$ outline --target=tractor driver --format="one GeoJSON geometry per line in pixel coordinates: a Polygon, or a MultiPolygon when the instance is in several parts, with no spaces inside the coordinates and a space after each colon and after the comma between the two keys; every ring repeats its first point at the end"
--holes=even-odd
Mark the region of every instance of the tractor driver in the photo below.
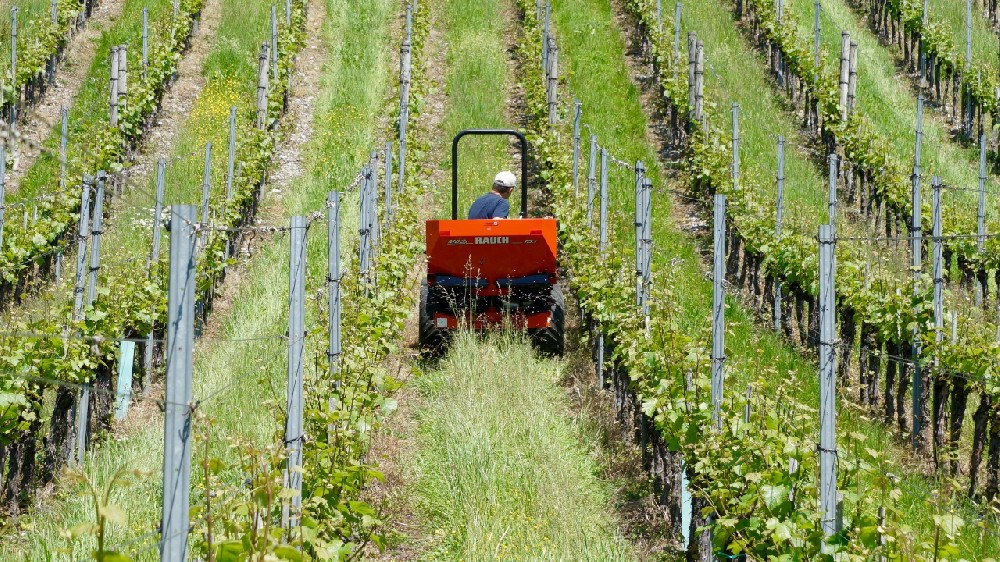
{"type": "Polygon", "coordinates": [[[510,207],[508,200],[516,183],[515,175],[508,171],[501,171],[495,177],[491,192],[483,195],[476,199],[470,207],[468,219],[504,219],[508,218],[510,207]]]}

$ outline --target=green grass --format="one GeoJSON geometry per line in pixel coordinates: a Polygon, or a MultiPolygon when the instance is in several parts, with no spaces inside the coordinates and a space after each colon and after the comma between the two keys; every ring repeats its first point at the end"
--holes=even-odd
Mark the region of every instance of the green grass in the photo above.
{"type": "MultiPolygon", "coordinates": [[[[553,15],[559,38],[561,63],[567,64],[570,88],[583,103],[584,114],[603,144],[629,157],[644,159],[655,184],[684,189],[664,180],[659,160],[654,157],[653,148],[646,143],[646,118],[639,103],[638,94],[622,64],[626,52],[619,28],[612,18],[610,5],[600,0],[562,0],[554,3],[553,15]]],[[[751,382],[756,393],[767,393],[773,388],[784,387],[803,404],[818,404],[817,367],[811,358],[795,350],[771,331],[762,329],[749,311],[730,296],[727,313],[727,393],[740,392],[751,382]]],[[[712,299],[711,283],[706,280],[706,268],[697,252],[697,242],[679,232],[671,221],[671,197],[654,189],[653,209],[654,269],[659,272],[655,278],[671,285],[681,327],[707,343],[712,299]]],[[[933,514],[948,505],[928,502],[934,484],[899,464],[908,455],[881,425],[856,414],[851,407],[841,407],[839,440],[842,444],[849,432],[864,434],[866,447],[889,453],[893,473],[899,475],[904,497],[900,502],[907,524],[914,528],[914,536],[933,536],[933,514]]],[[[696,7],[685,3],[685,23],[727,34],[731,41],[743,43],[740,37],[722,30],[733,25],[731,16],[700,4],[696,7]]],[[[969,529],[960,538],[966,554],[996,552],[1000,545],[994,535],[979,536],[978,531],[969,529]]],[[[750,52],[731,43],[713,46],[707,43],[710,63],[719,75],[727,63],[712,53],[722,49],[732,55],[750,52]]],[[[627,184],[616,188],[616,206],[625,216],[631,216],[632,186],[627,184]]],[[[752,81],[751,70],[760,64],[758,55],[748,54],[732,70],[752,81]]],[[[866,473],[867,479],[859,485],[867,493],[875,493],[874,483],[881,474],[866,473]]],[[[706,77],[706,90],[716,86],[719,76],[706,77]]],[[[626,234],[619,244],[631,244],[631,229],[622,229],[626,234]]],[[[755,120],[777,121],[773,115],[756,115],[755,120]]],[[[770,96],[770,87],[757,92],[760,97],[770,96]]],[[[746,127],[752,126],[749,118],[743,121],[746,127]]],[[[747,152],[743,161],[753,161],[747,152]]]]}
{"type": "MultiPolygon", "coordinates": [[[[205,145],[212,142],[210,197],[211,208],[220,208],[226,193],[226,182],[230,107],[237,106],[238,128],[255,119],[255,104],[257,69],[256,61],[261,42],[270,38],[270,4],[245,0],[229,0],[224,3],[222,16],[210,51],[200,72],[206,79],[205,85],[188,111],[183,114],[176,140],[166,157],[164,205],[187,204],[201,205],[205,145]]],[[[109,245],[137,256],[148,254],[152,235],[148,222],[155,202],[156,174],[153,166],[151,172],[136,189],[126,192],[115,204],[115,224],[108,234],[109,245]]]]}
{"type": "MultiPolygon", "coordinates": [[[[445,81],[446,92],[453,107],[464,109],[449,111],[442,126],[445,134],[452,137],[462,129],[479,128],[512,128],[506,109],[507,94],[513,83],[506,60],[506,38],[499,30],[505,29],[506,23],[502,10],[497,6],[507,6],[506,2],[484,2],[472,0],[452,0],[444,4],[444,31],[449,43],[446,59],[450,72],[445,81]]],[[[520,171],[508,148],[508,139],[492,137],[467,137],[461,141],[459,156],[459,193],[458,210],[459,218],[466,218],[470,203],[477,197],[490,191],[495,174],[501,170],[510,170],[520,177],[520,171]]],[[[448,186],[438,186],[438,216],[450,218],[450,195],[445,196],[445,187],[450,188],[450,180],[448,186]]],[[[516,191],[510,198],[511,207],[510,216],[514,216],[520,211],[519,198],[516,191]]],[[[450,150],[441,165],[447,169],[452,165],[450,150]]]]}
{"type": "Polygon", "coordinates": [[[558,384],[562,364],[537,358],[526,342],[508,335],[479,340],[473,334],[459,334],[441,365],[415,379],[422,403],[416,412],[417,426],[416,482],[413,501],[427,517],[428,528],[434,530],[434,542],[420,560],[464,560],[609,561],[637,559],[606,513],[609,489],[594,476],[597,468],[587,453],[588,446],[571,418],[569,401],[558,384]]]}
{"type": "MultiPolygon", "coordinates": [[[[161,32],[172,15],[172,0],[126,0],[118,18],[104,30],[93,48],[97,53],[81,85],[68,116],[68,173],[76,174],[84,160],[95,148],[89,143],[95,128],[108,124],[108,77],[110,73],[110,50],[112,46],[126,43],[130,45],[130,72],[134,77],[141,67],[141,54],[135,46],[141,45],[142,15],[143,8],[149,8],[150,43],[165,40],[161,32]]],[[[47,150],[42,153],[25,175],[16,191],[8,196],[9,203],[29,199],[52,189],[59,176],[59,145],[61,124],[56,123],[43,145],[47,150]]]]}
{"type": "Polygon", "coordinates": [[[2,75],[8,80],[10,76],[11,46],[11,7],[17,7],[18,39],[18,47],[19,51],[29,46],[38,30],[41,29],[51,21],[51,5],[50,0],[1,0],[0,5],[0,67],[2,75]]]}
{"type": "MultiPolygon", "coordinates": [[[[282,341],[273,339],[287,328],[288,238],[280,235],[263,245],[242,274],[232,300],[232,308],[222,313],[218,337],[199,341],[195,357],[194,399],[205,399],[199,410],[215,420],[213,454],[229,460],[235,454],[221,438],[248,440],[259,444],[271,442],[281,425],[280,406],[284,399],[286,351],[282,341]],[[273,338],[260,341],[227,341],[259,338],[273,338]]],[[[315,133],[304,151],[306,173],[272,213],[281,224],[288,222],[285,216],[320,209],[328,190],[344,189],[361,165],[378,135],[376,129],[391,76],[389,27],[398,6],[388,0],[352,4],[328,0],[322,39],[329,58],[323,70],[322,86],[315,92],[315,133]]],[[[86,472],[101,486],[122,466],[149,472],[136,487],[114,491],[111,500],[129,515],[125,527],[112,526],[109,541],[112,546],[127,545],[126,554],[142,551],[137,560],[156,560],[155,534],[132,544],[152,531],[160,518],[160,471],[162,460],[162,418],[154,408],[148,420],[119,437],[104,442],[91,453],[86,472]]],[[[9,537],[0,546],[0,559],[41,560],[43,548],[63,545],[58,531],[94,518],[78,487],[64,487],[49,505],[23,521],[29,531],[23,538],[9,537]]],[[[320,286],[325,269],[325,227],[309,231],[310,286],[320,286]]],[[[344,210],[343,244],[349,245],[356,235],[357,196],[346,198],[344,210]]],[[[232,5],[246,11],[245,1],[235,1],[232,5]]],[[[201,472],[195,466],[193,480],[197,483],[201,472]]],[[[241,12],[233,9],[230,17],[239,19],[241,12]]],[[[195,426],[196,435],[203,431],[205,426],[195,426]]]]}
{"type": "MultiPolygon", "coordinates": [[[[857,99],[860,109],[867,117],[872,129],[887,141],[886,151],[908,168],[912,166],[914,152],[917,100],[909,78],[897,72],[895,57],[891,48],[883,46],[864,21],[850,7],[845,0],[824,1],[821,13],[821,49],[825,63],[838,69],[842,31],[849,31],[852,41],[858,43],[858,67],[857,99]]],[[[973,190],[978,186],[978,149],[961,147],[951,140],[950,129],[943,114],[933,111],[931,103],[925,103],[922,161],[925,184],[925,201],[930,199],[929,178],[933,175],[941,176],[945,184],[967,189],[946,194],[945,205],[953,204],[965,214],[975,216],[977,196],[973,190]]],[[[814,0],[792,0],[786,4],[786,12],[797,16],[799,37],[813,45],[814,0]]],[[[987,218],[997,220],[995,209],[1000,182],[995,176],[987,180],[987,218]]],[[[961,2],[946,0],[954,5],[961,2]]]]}
{"type": "MultiPolygon", "coordinates": [[[[946,27],[955,46],[954,53],[960,61],[964,61],[966,52],[966,2],[962,0],[929,0],[928,5],[929,22],[939,22],[946,27]]],[[[978,0],[974,0],[972,7],[972,53],[973,61],[977,63],[986,63],[996,70],[1000,45],[998,38],[993,32],[992,26],[986,18],[978,0]]]]}

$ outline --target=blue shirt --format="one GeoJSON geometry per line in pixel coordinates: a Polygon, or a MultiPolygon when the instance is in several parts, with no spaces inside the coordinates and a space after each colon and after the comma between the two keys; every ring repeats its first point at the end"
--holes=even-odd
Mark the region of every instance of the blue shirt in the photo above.
{"type": "Polygon", "coordinates": [[[510,207],[509,202],[497,193],[491,192],[477,198],[471,206],[469,212],[468,219],[482,219],[507,218],[509,213],[510,207]]]}

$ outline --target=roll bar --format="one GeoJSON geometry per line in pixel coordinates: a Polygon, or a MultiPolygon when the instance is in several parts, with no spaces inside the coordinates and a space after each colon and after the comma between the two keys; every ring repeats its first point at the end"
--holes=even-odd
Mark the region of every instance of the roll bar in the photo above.
{"type": "Polygon", "coordinates": [[[521,175],[520,179],[521,189],[521,209],[520,214],[521,218],[527,218],[527,185],[526,180],[527,176],[528,144],[525,135],[517,130],[507,129],[467,129],[461,131],[454,137],[452,147],[452,220],[458,220],[458,143],[464,136],[514,136],[519,140],[521,147],[521,175]]]}

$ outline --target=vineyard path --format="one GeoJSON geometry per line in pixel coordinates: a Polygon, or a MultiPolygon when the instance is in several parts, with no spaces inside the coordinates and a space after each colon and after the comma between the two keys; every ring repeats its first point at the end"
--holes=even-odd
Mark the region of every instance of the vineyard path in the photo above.
{"type": "Polygon", "coordinates": [[[64,55],[58,64],[54,84],[48,87],[40,102],[29,110],[17,127],[19,145],[13,168],[8,170],[6,178],[6,189],[9,194],[16,191],[25,173],[32,165],[42,150],[42,144],[59,124],[63,107],[71,107],[97,54],[96,45],[105,27],[121,13],[127,0],[104,0],[97,3],[83,28],[74,34],[64,48],[64,55]]]}
{"type": "MultiPolygon", "coordinates": [[[[386,551],[370,550],[371,560],[448,560],[527,556],[537,559],[630,560],[640,558],[621,532],[614,487],[605,481],[606,440],[594,437],[598,427],[576,409],[572,392],[560,385],[571,377],[569,360],[540,359],[518,336],[473,337],[461,334],[440,364],[411,359],[402,371],[403,386],[394,396],[398,408],[375,438],[370,457],[387,479],[369,491],[369,498],[386,521],[386,551]]],[[[488,30],[517,28],[517,15],[508,3],[474,13],[463,0],[427,0],[433,16],[426,60],[439,63],[428,69],[432,89],[428,97],[432,162],[441,164],[429,174],[438,214],[448,207],[447,172],[451,136],[461,128],[508,126],[519,121],[512,98],[519,90],[512,76],[519,75],[512,56],[516,38],[497,44],[488,30]]],[[[479,179],[513,160],[505,145],[493,151],[477,145],[477,161],[464,160],[460,174],[462,205],[482,183],[479,179]]],[[[416,347],[417,314],[413,311],[405,333],[409,346],[416,347]]],[[[591,367],[585,350],[583,363],[591,367]]]]}

